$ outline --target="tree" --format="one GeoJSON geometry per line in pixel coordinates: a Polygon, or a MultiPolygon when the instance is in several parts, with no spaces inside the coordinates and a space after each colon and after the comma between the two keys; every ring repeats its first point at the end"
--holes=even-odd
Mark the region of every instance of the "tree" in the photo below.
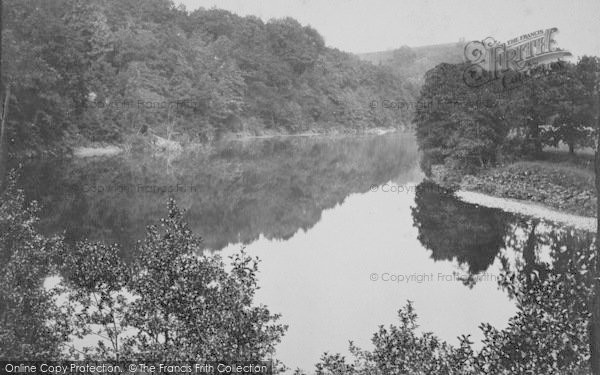
{"type": "Polygon", "coordinates": [[[58,260],[60,273],[64,278],[61,290],[69,298],[65,310],[70,312],[72,323],[70,327],[71,334],[81,339],[85,337],[96,336],[100,338],[95,347],[87,347],[82,350],[72,349],[71,354],[82,354],[88,358],[100,360],[119,360],[126,351],[123,347],[123,337],[127,332],[127,324],[125,320],[125,313],[130,306],[125,289],[131,278],[131,271],[126,263],[120,258],[118,246],[108,246],[101,243],[92,243],[83,241],[61,253],[58,260]]]}
{"type": "Polygon", "coordinates": [[[415,119],[417,140],[425,158],[422,162],[427,172],[432,164],[445,164],[450,169],[469,172],[496,162],[497,155],[509,131],[504,115],[505,103],[496,97],[490,85],[476,89],[466,86],[462,80],[463,65],[441,64],[426,74],[425,82],[418,101],[415,119]]]}
{"type": "Polygon", "coordinates": [[[149,227],[146,239],[139,244],[138,255],[134,263],[124,262],[119,246],[84,241],[68,246],[61,237],[45,237],[35,230],[38,219],[36,203],[26,205],[23,192],[16,188],[16,179],[13,173],[0,199],[0,359],[53,360],[80,358],[99,360],[140,359],[148,360],[233,361],[269,360],[287,327],[276,323],[279,315],[271,314],[267,307],[254,304],[254,295],[258,287],[256,276],[258,261],[242,252],[232,256],[230,271],[218,255],[205,254],[201,239],[193,234],[173,201],[169,202],[169,215],[157,226],[149,227]],[[81,338],[95,336],[100,338],[94,346],[80,350],[73,347],[68,339],[72,335],[81,338]],[[46,277],[60,275],[62,280],[57,287],[43,287],[46,277]],[[68,299],[58,307],[56,297],[60,295],[68,299]]]}
{"type": "MultiPolygon", "coordinates": [[[[592,310],[592,318],[590,326],[590,341],[591,363],[592,372],[596,375],[600,375],[600,245],[600,205],[600,198],[597,205],[597,227],[595,263],[593,266],[593,274],[595,278],[593,299],[590,305],[592,310]]],[[[596,134],[595,171],[595,176],[596,196],[600,197],[600,59],[597,57],[586,57],[582,58],[581,69],[582,76],[589,79],[586,83],[588,88],[593,88],[587,92],[593,93],[592,98],[595,99],[595,111],[596,121],[595,128],[596,134]]]]}
{"type": "Polygon", "coordinates": [[[590,140],[591,134],[589,130],[593,121],[591,108],[590,95],[587,91],[580,65],[580,61],[577,66],[569,63],[563,63],[557,68],[557,72],[548,77],[550,94],[550,101],[549,105],[554,113],[553,127],[550,144],[556,147],[561,140],[569,146],[569,152],[573,155],[577,146],[591,146],[590,140]]]}
{"type": "Polygon", "coordinates": [[[272,20],[267,23],[267,31],[273,53],[288,63],[296,74],[301,74],[308,69],[314,66],[317,58],[324,47],[324,42],[321,36],[310,27],[303,27],[295,20],[289,17],[281,20],[272,20]]]}
{"type": "Polygon", "coordinates": [[[461,345],[456,348],[441,340],[430,332],[418,333],[417,315],[411,302],[409,300],[406,305],[398,311],[399,325],[391,325],[387,328],[383,326],[373,335],[372,342],[374,347],[372,351],[362,350],[350,342],[350,351],[355,360],[349,364],[342,355],[325,353],[316,367],[316,375],[357,375],[416,374],[475,374],[473,367],[475,360],[468,336],[460,336],[461,345]]]}
{"type": "Polygon", "coordinates": [[[0,196],[0,359],[43,360],[60,359],[62,345],[68,340],[68,314],[56,308],[53,301],[57,291],[45,289],[43,284],[46,277],[51,276],[55,271],[50,261],[60,250],[63,245],[61,237],[46,238],[37,232],[36,228],[38,207],[35,203],[26,204],[23,192],[16,187],[16,174],[10,173],[6,187],[0,196]]]}
{"type": "Polygon", "coordinates": [[[519,140],[521,153],[529,155],[538,156],[542,153],[544,142],[543,132],[541,126],[550,123],[555,110],[552,106],[552,92],[550,89],[550,79],[555,75],[549,67],[541,65],[524,72],[508,72],[504,82],[511,88],[509,101],[510,105],[507,109],[506,117],[511,124],[511,127],[520,133],[524,133],[524,137],[519,140]]]}
{"type": "Polygon", "coordinates": [[[502,330],[485,323],[479,325],[484,335],[482,348],[476,352],[468,336],[459,336],[459,346],[450,345],[429,332],[418,332],[417,315],[410,302],[399,311],[400,324],[387,328],[381,327],[372,337],[373,350],[362,350],[350,345],[353,360],[348,361],[339,354],[324,354],[317,366],[317,373],[325,375],[341,374],[356,375],[402,373],[475,375],[480,374],[522,374],[539,373],[548,374],[561,373],[588,373],[590,355],[588,329],[592,314],[588,306],[594,285],[593,274],[589,271],[594,261],[594,236],[589,233],[534,223],[528,231],[522,232],[521,223],[516,223],[507,234],[507,246],[513,247],[517,258],[512,262],[501,259],[504,265],[498,281],[500,286],[515,300],[517,311],[502,330]],[[532,258],[531,248],[543,244],[549,248],[550,261],[544,262],[532,258]],[[541,269],[546,269],[545,275],[535,272],[541,269]]]}
{"type": "Polygon", "coordinates": [[[357,130],[375,126],[398,127],[409,123],[411,114],[405,113],[397,116],[389,111],[371,111],[368,103],[377,97],[408,99],[411,103],[416,87],[408,84],[388,67],[375,67],[350,54],[327,48],[322,37],[317,31],[290,18],[273,20],[266,23],[255,17],[241,17],[224,10],[199,9],[189,13],[169,0],[135,0],[86,2],[78,0],[21,1],[7,0],[9,4],[4,16],[2,77],[11,83],[10,114],[7,118],[5,136],[12,151],[18,153],[44,152],[50,148],[67,151],[70,146],[85,142],[128,142],[144,126],[157,135],[178,133],[180,141],[213,139],[221,133],[247,131],[258,133],[265,131],[298,132],[310,129],[327,131],[334,127],[357,130]]]}
{"type": "Polygon", "coordinates": [[[78,311],[78,336],[83,337],[92,333],[104,338],[95,347],[83,351],[89,358],[102,359],[134,358],[149,361],[180,360],[197,361],[253,361],[270,359],[276,346],[287,327],[275,323],[279,316],[270,313],[266,306],[253,306],[254,293],[258,287],[256,277],[258,262],[242,252],[232,257],[231,271],[226,271],[224,264],[218,255],[204,254],[201,239],[193,234],[183,219],[183,213],[170,200],[168,216],[160,221],[160,226],[150,226],[144,241],[139,244],[136,261],[129,267],[119,259],[117,247],[99,244],[79,243],[74,253],[65,264],[66,285],[70,291],[71,310],[78,311]],[[92,330],[92,325],[101,326],[100,330],[92,330]]]}
{"type": "Polygon", "coordinates": [[[69,0],[54,0],[42,2],[28,0],[7,2],[3,16],[4,29],[2,34],[3,54],[2,74],[5,85],[10,84],[12,96],[11,100],[12,106],[6,121],[6,136],[9,140],[9,147],[14,148],[18,147],[31,149],[52,147],[58,139],[73,129],[73,118],[80,114],[81,104],[87,94],[85,57],[79,49],[84,42],[65,22],[65,13],[69,12],[74,3],[69,0]]]}
{"type": "MultiPolygon", "coordinates": [[[[8,114],[9,105],[10,97],[10,85],[8,85],[5,92],[4,103],[0,117],[0,190],[4,187],[6,171],[7,170],[8,156],[7,158],[8,151],[5,145],[5,133],[6,121],[8,114]]],[[[1,2],[0,7],[1,9],[1,2]]],[[[1,82],[0,85],[1,88],[1,82]]]]}

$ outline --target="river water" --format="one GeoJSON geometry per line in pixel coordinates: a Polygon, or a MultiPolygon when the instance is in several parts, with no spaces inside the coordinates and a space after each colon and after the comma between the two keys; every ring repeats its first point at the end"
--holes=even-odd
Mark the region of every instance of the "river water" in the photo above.
{"type": "Polygon", "coordinates": [[[278,348],[277,357],[290,367],[311,370],[324,351],[348,354],[348,340],[366,349],[371,348],[370,339],[380,325],[397,324],[397,310],[413,300],[422,332],[430,331],[452,344],[458,344],[457,335],[470,334],[477,347],[482,337],[478,324],[485,322],[502,329],[516,310],[515,302],[497,285],[503,266],[525,263],[531,267],[553,267],[551,232],[571,230],[564,226],[467,203],[429,183],[424,183],[418,164],[418,153],[414,136],[399,133],[356,137],[295,137],[226,142],[175,157],[123,154],[103,158],[37,161],[23,167],[19,183],[29,199],[37,199],[42,205],[40,228],[46,233],[64,233],[68,241],[87,239],[120,243],[125,258],[134,256],[135,242],[144,236],[145,227],[166,214],[167,197],[173,194],[194,231],[203,237],[207,250],[229,255],[245,247],[247,252],[261,258],[257,303],[268,305],[272,312],[280,313],[289,330],[278,348]]]}

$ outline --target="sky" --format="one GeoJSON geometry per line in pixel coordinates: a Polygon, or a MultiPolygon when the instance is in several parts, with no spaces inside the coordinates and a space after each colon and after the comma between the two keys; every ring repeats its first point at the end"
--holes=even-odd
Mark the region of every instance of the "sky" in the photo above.
{"type": "Polygon", "coordinates": [[[372,52],[397,48],[403,45],[416,46],[456,42],[461,38],[468,40],[481,40],[490,36],[502,42],[540,29],[557,27],[559,31],[555,38],[558,47],[568,50],[576,56],[587,54],[600,55],[600,0],[508,0],[494,1],[472,0],[173,0],[177,4],[184,4],[188,10],[214,7],[228,10],[242,16],[249,15],[257,16],[266,21],[272,18],[293,17],[304,25],[311,25],[323,36],[328,46],[354,53],[372,52]]]}

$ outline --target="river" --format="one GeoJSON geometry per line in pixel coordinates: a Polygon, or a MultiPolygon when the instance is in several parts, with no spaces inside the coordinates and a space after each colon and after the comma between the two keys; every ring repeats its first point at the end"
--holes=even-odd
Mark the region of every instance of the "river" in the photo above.
{"type": "MultiPolygon", "coordinates": [[[[416,141],[412,135],[398,133],[356,137],[294,137],[225,142],[174,157],[123,154],[101,158],[35,161],[22,167],[19,183],[29,199],[37,199],[42,205],[40,227],[44,233],[63,233],[70,242],[86,239],[120,243],[124,259],[135,256],[135,243],[144,236],[145,227],[165,215],[167,197],[173,194],[194,231],[203,237],[206,249],[226,256],[242,249],[261,258],[257,302],[268,305],[272,312],[279,313],[290,328],[278,348],[277,357],[290,367],[311,370],[324,351],[348,354],[348,340],[367,350],[379,325],[397,324],[397,310],[413,300],[422,332],[429,331],[455,345],[459,335],[470,334],[477,348],[483,335],[477,326],[485,322],[502,329],[516,310],[515,302],[497,285],[502,269],[523,263],[531,267],[558,267],[551,233],[572,230],[566,226],[464,202],[431,183],[422,183],[424,177],[419,168],[416,141]]],[[[586,232],[577,232],[578,238],[587,238],[586,232]]]]}

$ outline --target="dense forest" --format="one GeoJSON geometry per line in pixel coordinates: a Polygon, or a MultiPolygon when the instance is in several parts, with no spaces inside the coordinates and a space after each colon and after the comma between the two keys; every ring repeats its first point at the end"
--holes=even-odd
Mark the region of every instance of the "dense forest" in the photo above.
{"type": "Polygon", "coordinates": [[[444,165],[448,170],[457,171],[461,174],[512,160],[538,157],[545,146],[555,147],[562,143],[568,145],[570,153],[574,153],[577,148],[594,146],[595,89],[596,75],[600,73],[600,61],[598,57],[583,56],[575,63],[560,61],[546,65],[540,65],[527,72],[504,71],[502,79],[492,80],[493,72],[486,72],[478,79],[488,83],[472,88],[463,79],[468,68],[467,64],[440,64],[427,73],[419,99],[415,121],[417,138],[423,153],[422,165],[427,173],[431,173],[431,165],[444,165]]]}
{"type": "Polygon", "coordinates": [[[228,132],[254,134],[313,132],[355,132],[371,127],[401,127],[410,124],[410,112],[377,111],[369,108],[369,101],[383,97],[409,101],[418,94],[418,87],[402,79],[389,67],[370,64],[353,55],[327,47],[317,31],[290,18],[264,21],[254,16],[241,17],[224,10],[217,9],[188,11],[169,0],[100,0],[91,2],[80,0],[9,0],[4,3],[2,43],[2,71],[3,97],[9,92],[8,111],[5,139],[11,152],[57,150],[92,142],[120,143],[137,134],[151,133],[164,137],[191,142],[212,140],[228,132]]]}

